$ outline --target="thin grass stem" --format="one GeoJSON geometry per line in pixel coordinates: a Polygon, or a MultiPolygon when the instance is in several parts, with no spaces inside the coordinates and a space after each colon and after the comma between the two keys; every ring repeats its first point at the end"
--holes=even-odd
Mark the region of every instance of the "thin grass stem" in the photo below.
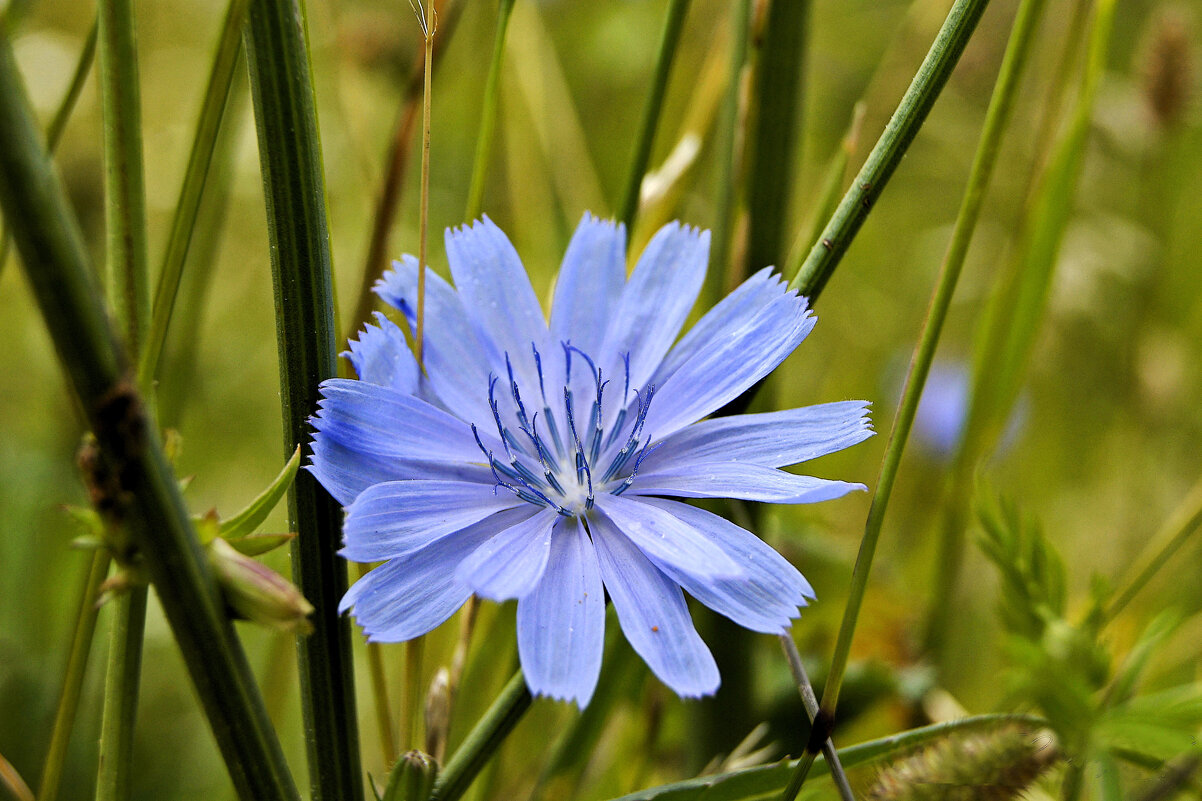
{"type": "Polygon", "coordinates": [[[877,483],[852,577],[851,587],[822,700],[821,711],[828,725],[833,725],[839,694],[846,671],[850,649],[889,499],[922,392],[995,164],[998,146],[1010,120],[1014,100],[1042,9],[1044,0],[1025,0],[1018,11],[983,128],[951,239],[911,363],[877,483]]]}
{"type": "Polygon", "coordinates": [[[1103,613],[1102,623],[1109,622],[1122,612],[1131,601],[1202,525],[1202,478],[1193,487],[1187,496],[1149,543],[1143,554],[1132,562],[1132,567],[1128,572],[1129,578],[1122,582],[1123,589],[1118,592],[1103,613]]]}
{"type": "Polygon", "coordinates": [[[742,102],[745,72],[748,59],[752,9],[751,0],[738,0],[732,4],[733,12],[731,48],[727,79],[727,91],[719,116],[715,138],[715,156],[717,163],[716,211],[714,224],[711,267],[706,276],[703,294],[707,306],[713,306],[721,298],[730,273],[738,211],[737,179],[741,157],[742,134],[741,123],[745,121],[745,108],[742,102]]]}
{"type": "Polygon", "coordinates": [[[1021,226],[1014,265],[1002,279],[985,315],[964,432],[952,461],[950,487],[941,525],[933,590],[926,621],[925,648],[938,661],[945,647],[959,575],[964,557],[969,501],[975,470],[1004,432],[1005,421],[1017,397],[1046,304],[1063,236],[1072,212],[1072,198],[1079,177],[1090,132],[1093,107],[1105,65],[1113,14],[1113,0],[1101,0],[1095,7],[1087,63],[1081,77],[1080,91],[1067,126],[1038,182],[1021,226]]]}
{"type": "Polygon", "coordinates": [[[434,41],[437,28],[434,0],[428,0],[424,9],[424,17],[421,21],[424,38],[423,99],[421,168],[420,183],[418,275],[416,309],[416,320],[414,336],[414,354],[419,367],[423,367],[426,275],[428,264],[429,187],[431,136],[432,76],[434,41]]]}
{"type": "Polygon", "coordinates": [[[145,585],[133,587],[110,602],[112,618],[108,669],[105,686],[105,698],[100,743],[99,774],[95,797],[97,801],[123,801],[130,797],[135,722],[140,678],[148,589],[145,585]]]}
{"type": "MultiPolygon", "coordinates": [[[[786,658],[811,724],[817,721],[820,710],[819,703],[795,642],[790,634],[785,633],[779,636],[786,658]]],[[[834,782],[843,801],[854,801],[854,796],[831,737],[827,737],[822,743],[821,751],[829,768],[834,782]]],[[[794,801],[804,782],[809,768],[804,771],[797,771],[783,793],[782,801],[794,801]]],[[[809,750],[811,760],[816,753],[809,750]]]]}
{"type": "Polygon", "coordinates": [[[140,386],[150,387],[157,371],[196,224],[219,133],[242,47],[241,32],[250,0],[231,0],[226,13],[202,103],[190,154],[180,191],[160,269],[146,346],[139,359],[138,378],[140,386]]]}
{"type": "Polygon", "coordinates": [[[808,298],[821,292],[918,132],[956,65],[987,5],[989,0],[956,0],[932,46],[889,122],[855,179],[789,286],[808,298]]]}
{"type": "Polygon", "coordinates": [[[481,214],[485,182],[491,155],[495,132],[500,92],[500,79],[503,63],[507,30],[515,0],[500,0],[497,13],[497,24],[490,63],[483,96],[483,104],[464,219],[468,221],[474,220],[481,214]]]}
{"type": "Polygon", "coordinates": [[[140,93],[137,60],[136,32],[132,0],[103,0],[98,4],[99,34],[100,88],[103,114],[106,214],[106,267],[109,302],[129,352],[135,356],[141,352],[149,324],[149,302],[145,197],[142,152],[140,93]]]}
{"type": "Polygon", "coordinates": [[[68,747],[75,720],[98,614],[97,601],[101,585],[107,574],[111,561],[108,550],[98,549],[93,553],[88,570],[83,575],[83,585],[61,692],[39,787],[38,801],[55,801],[61,782],[68,747]]]}
{"type": "Polygon", "coordinates": [[[619,218],[625,225],[627,232],[632,231],[639,204],[641,186],[647,171],[673,62],[691,0],[670,0],[657,54],[656,63],[638,131],[619,211],[619,218]]]}

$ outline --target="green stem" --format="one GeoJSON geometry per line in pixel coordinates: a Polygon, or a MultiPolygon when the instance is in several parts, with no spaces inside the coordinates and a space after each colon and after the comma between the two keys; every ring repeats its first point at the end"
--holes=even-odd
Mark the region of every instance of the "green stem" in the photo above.
{"type": "Polygon", "coordinates": [[[833,272],[916,135],[958,61],[989,0],[956,0],[927,55],[874,148],[803,264],[789,287],[808,297],[820,292],[833,272]]]}
{"type": "Polygon", "coordinates": [[[711,267],[706,276],[703,296],[706,306],[714,306],[723,295],[730,271],[737,212],[737,164],[740,159],[738,148],[741,138],[739,131],[742,81],[748,58],[752,5],[750,0],[738,0],[732,4],[734,16],[732,27],[731,52],[727,82],[727,93],[724,99],[715,136],[715,157],[717,161],[717,198],[713,237],[711,267]]]}
{"type": "Polygon", "coordinates": [[[129,375],[129,361],[109,322],[89,264],[80,228],[40,138],[7,34],[0,32],[0,207],[10,223],[27,278],[74,391],[119,486],[121,510],[133,542],[142,555],[234,783],[242,798],[258,801],[294,801],[299,798],[243,651],[224,612],[220,595],[155,432],[129,375]]]}
{"type": "Polygon", "coordinates": [[[105,164],[107,282],[109,299],[129,352],[135,356],[141,352],[149,322],[149,304],[145,199],[142,153],[140,96],[137,61],[136,31],[132,0],[103,0],[98,4],[99,20],[100,89],[102,98],[105,164]]]}
{"type": "Polygon", "coordinates": [[[529,707],[532,699],[520,669],[506,685],[491,706],[469,734],[439,775],[431,797],[431,801],[455,801],[460,798],[480,771],[519,721],[529,707]]]}
{"type": "Polygon", "coordinates": [[[990,105],[953,232],[910,368],[885,454],[852,578],[851,587],[822,700],[822,710],[832,723],[847,665],[854,633],[891,492],[923,389],[992,173],[1000,140],[1010,120],[1013,103],[1028,56],[1044,0],[1024,0],[1018,12],[990,105]]]}
{"type": "Polygon", "coordinates": [[[94,635],[98,609],[96,604],[100,586],[107,574],[111,559],[106,549],[98,549],[93,553],[89,569],[84,575],[84,582],[61,693],[41,778],[38,797],[39,801],[55,801],[61,782],[70,737],[74,724],[92,642],[94,635]]]}
{"type": "Polygon", "coordinates": [[[1018,394],[1044,310],[1061,243],[1073,206],[1073,193],[1082,168],[1096,94],[1104,69],[1113,14],[1113,0],[1098,0],[1090,36],[1089,57],[1081,81],[1080,91],[1068,125],[1035,189],[1019,234],[1015,265],[1003,279],[986,313],[964,432],[952,462],[950,488],[938,544],[936,571],[926,624],[925,647],[937,662],[945,647],[955,593],[964,557],[969,501],[975,468],[1003,433],[1007,417],[1018,394]]]}
{"type": "Polygon", "coordinates": [[[483,105],[464,220],[475,220],[481,211],[485,180],[490,159],[495,130],[499,100],[499,85],[505,47],[506,33],[515,0],[500,0],[497,15],[497,23],[491,59],[483,96],[483,105]]]}
{"type": "MultiPolygon", "coordinates": [[[[641,186],[647,170],[671,70],[672,65],[691,0],[671,0],[662,33],[654,72],[635,143],[635,147],[618,216],[630,234],[638,211],[641,186]]],[[[632,238],[628,235],[627,242],[632,238]]]]}
{"type": "MultiPolygon", "coordinates": [[[[320,382],[336,375],[331,268],[320,145],[308,57],[303,6],[295,0],[252,0],[246,38],[271,248],[286,455],[308,440],[308,417],[317,407],[320,382]]],[[[290,493],[290,529],[297,532],[292,548],[293,580],[315,609],[312,634],[298,642],[301,695],[312,793],[314,800],[359,799],[363,794],[356,715],[349,621],[338,614],[338,604],[347,587],[346,563],[338,556],[342,515],[339,505],[307,471],[300,472],[290,493]]]]}
{"type": "MultiPolygon", "coordinates": [[[[131,357],[136,359],[144,346],[150,314],[145,197],[142,156],[140,91],[137,60],[136,27],[132,0],[101,0],[98,6],[99,49],[105,161],[106,243],[109,301],[131,357]]],[[[148,589],[144,585],[130,588],[113,605],[96,796],[97,801],[123,801],[128,798],[148,589]]],[[[124,523],[115,520],[108,530],[119,532],[119,540],[126,538],[124,523]]],[[[146,394],[153,407],[153,393],[146,394]]]]}
{"type": "Polygon", "coordinates": [[[1109,622],[1122,612],[1134,597],[1202,525],[1202,478],[1194,486],[1186,498],[1150,542],[1144,556],[1134,562],[1129,572],[1130,578],[1124,582],[1124,587],[1105,609],[1102,622],[1109,622]]]}
{"type": "MultiPolygon", "coordinates": [[[[412,140],[424,84],[424,47],[419,66],[414,68],[409,82],[405,88],[390,142],[384,176],[374,209],[367,253],[362,272],[354,312],[344,328],[344,339],[351,337],[369,320],[374,304],[373,286],[387,266],[389,253],[389,236],[400,202],[400,197],[406,173],[412,140]]],[[[461,0],[448,0],[435,6],[444,46],[434,51],[433,66],[437,68],[446,50],[466,3],[461,0]]]]}
{"type": "Polygon", "coordinates": [[[796,118],[804,100],[804,75],[811,0],[774,0],[770,5],[763,28],[763,41],[756,71],[755,101],[758,107],[752,144],[749,149],[748,194],[749,225],[747,266],[751,272],[765,266],[783,266],[786,255],[785,224],[799,156],[797,144],[802,127],[796,118]]]}
{"type": "MultiPolygon", "coordinates": [[[[811,725],[815,723],[820,710],[818,701],[796,645],[790,634],[781,634],[779,638],[781,643],[811,725]]],[[[822,744],[821,751],[831,772],[832,777],[843,801],[854,801],[854,796],[831,737],[826,737],[822,744]]],[[[783,801],[794,801],[804,782],[810,766],[807,759],[811,764],[816,753],[807,749],[807,753],[798,764],[805,764],[805,768],[797,770],[786,787],[782,797],[783,801]]]]}
{"type": "Polygon", "coordinates": [[[100,745],[99,775],[95,797],[97,801],[121,801],[130,797],[130,777],[147,600],[147,586],[135,586],[111,602],[113,616],[100,745]]]}
{"type": "Polygon", "coordinates": [[[422,719],[423,690],[422,685],[422,669],[424,645],[424,636],[413,638],[404,644],[405,662],[405,681],[403,690],[401,731],[403,747],[410,749],[417,749],[420,743],[418,735],[418,721],[422,719]]]}
{"type": "Polygon", "coordinates": [[[161,265],[147,341],[138,364],[138,380],[141,387],[150,387],[154,379],[174,308],[181,278],[199,213],[201,202],[241,48],[241,31],[250,0],[230,0],[201,108],[193,142],[161,265]]]}
{"type": "Polygon", "coordinates": [[[52,153],[55,151],[88,77],[94,60],[98,38],[98,19],[94,19],[86,37],[66,92],[52,120],[48,126],[46,135],[48,148],[52,153]]]}

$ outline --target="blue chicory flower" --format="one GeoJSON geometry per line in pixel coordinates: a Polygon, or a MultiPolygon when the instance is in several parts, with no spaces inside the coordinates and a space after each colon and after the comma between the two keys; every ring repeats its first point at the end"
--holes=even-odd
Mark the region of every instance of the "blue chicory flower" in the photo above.
{"type": "MultiPolygon", "coordinates": [[[[385,562],[354,584],[342,601],[373,641],[400,642],[424,634],[449,618],[472,594],[498,601],[517,598],[517,636],[521,664],[532,692],[586,705],[596,686],[602,657],[606,591],[627,639],[659,678],[683,697],[712,694],[720,682],[714,660],[694,628],[682,591],[750,630],[783,633],[814,593],[802,574],[755,535],[716,515],[670,498],[734,498],[799,504],[836,498],[862,485],[791,474],[778,469],[850,446],[872,435],[864,402],[853,401],[703,420],[768,374],[804,339],[815,323],[806,302],[767,269],[752,276],[675,342],[703,283],[710,234],[673,224],[657,232],[627,280],[624,227],[585,216],[569,244],[555,289],[549,325],[513,245],[489,219],[446,233],[446,248],[455,287],[428,271],[425,304],[424,376],[398,327],[381,314],[349,347],[358,379],[323,382],[310,470],[346,509],[343,556],[357,562],[385,562]]],[[[376,292],[414,322],[418,271],[416,260],[405,256],[376,284],[376,292]]]]}

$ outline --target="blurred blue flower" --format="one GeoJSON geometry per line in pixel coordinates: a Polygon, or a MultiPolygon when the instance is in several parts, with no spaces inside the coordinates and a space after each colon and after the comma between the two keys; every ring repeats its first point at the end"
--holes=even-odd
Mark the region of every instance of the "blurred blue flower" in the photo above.
{"type": "MultiPolygon", "coordinates": [[[[675,342],[701,287],[708,257],[709,234],[673,224],[657,232],[627,280],[624,228],[586,215],[569,244],[556,286],[548,324],[515,249],[489,219],[446,233],[446,247],[455,287],[427,272],[423,376],[399,328],[381,314],[347,353],[361,379],[324,381],[310,469],[346,509],[343,556],[357,562],[386,562],[355,583],[342,601],[373,641],[403,641],[425,633],[448,619],[472,594],[498,601],[517,599],[517,638],[523,671],[532,692],[586,704],[594,691],[602,657],[606,591],[627,639],[659,678],[683,697],[710,694],[720,683],[714,660],[692,624],[683,591],[749,630],[784,632],[814,593],[796,569],[748,530],[674,498],[737,498],[761,502],[802,503],[836,498],[864,486],[792,474],[778,469],[859,443],[872,434],[863,401],[841,402],[776,412],[702,420],[764,377],[795,349],[815,325],[806,303],[766,268],[749,279],[675,342]]],[[[417,261],[405,256],[375,286],[379,296],[415,320],[417,261]]]]}
{"type": "MultiPolygon", "coordinates": [[[[972,378],[970,367],[963,362],[954,360],[937,360],[931,366],[915,416],[913,431],[916,440],[930,455],[943,459],[951,458],[960,445],[971,406],[972,378]]],[[[1026,419],[1026,398],[1021,394],[1007,420],[1007,425],[998,444],[999,453],[1008,450],[1016,441],[1026,419]]],[[[895,394],[900,397],[900,382],[895,394]]]]}

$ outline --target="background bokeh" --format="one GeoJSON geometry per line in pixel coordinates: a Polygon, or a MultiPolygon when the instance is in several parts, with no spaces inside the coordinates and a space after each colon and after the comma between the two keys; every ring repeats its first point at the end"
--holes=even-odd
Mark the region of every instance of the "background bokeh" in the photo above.
{"type": "MultiPolygon", "coordinates": [[[[1117,576],[1197,480],[1202,466],[1202,139],[1196,97],[1202,7],[1136,0],[1121,3],[1081,181],[1019,407],[1003,449],[982,468],[982,481],[1038,519],[1069,565],[1070,599],[1083,599],[1092,575],[1117,576]],[[1185,102],[1168,119],[1153,113],[1146,85],[1166,29],[1183,37],[1185,102]]],[[[571,231],[586,209],[606,217],[618,207],[666,6],[665,0],[518,0],[511,25],[497,134],[482,208],[511,236],[544,299],[571,231]]],[[[817,475],[874,484],[903,376],[950,232],[1016,3],[995,0],[928,121],[817,305],[820,324],[771,382],[778,408],[851,398],[872,400],[877,438],[806,467],[817,475]]],[[[78,530],[61,507],[86,502],[73,460],[82,432],[46,331],[13,256],[0,273],[0,586],[0,752],[37,788],[88,555],[71,547],[78,530]]],[[[177,472],[193,479],[186,496],[194,512],[235,513],[271,480],[283,462],[270,266],[249,93],[241,80],[232,103],[228,193],[207,203],[160,376],[161,423],[183,438],[177,472]]],[[[415,16],[405,0],[310,0],[308,13],[341,320],[353,313],[388,146],[421,39],[415,16]]],[[[697,612],[710,644],[734,660],[719,700],[683,703],[634,665],[581,784],[580,798],[601,798],[691,774],[763,720],[774,721],[770,740],[788,744],[801,711],[778,645],[770,637],[741,635],[697,612]]],[[[948,468],[945,447],[918,431],[905,457],[853,652],[844,744],[911,726],[933,675],[916,651],[933,572],[935,526],[948,468]]],[[[789,173],[791,230],[801,230],[857,100],[867,103],[855,170],[894,108],[947,11],[942,0],[816,0],[812,11],[798,164],[789,173]]],[[[151,264],[162,254],[224,6],[207,0],[166,0],[138,6],[151,264]]],[[[1052,0],[941,345],[941,364],[967,370],[987,294],[1010,254],[1031,172],[1046,154],[1031,151],[1072,1],[1052,0]]],[[[166,625],[152,600],[139,717],[135,795],[147,799],[223,798],[232,792],[166,625]]],[[[652,163],[661,164],[688,129],[702,133],[702,147],[658,215],[712,228],[719,180],[709,132],[724,86],[731,17],[725,0],[694,0],[678,55],[652,163]]],[[[467,2],[434,79],[430,230],[463,221],[497,3],[467,2]]],[[[857,493],[834,503],[763,511],[758,531],[803,569],[820,598],[794,628],[818,681],[828,662],[870,496],[857,493]]],[[[1006,700],[1006,654],[999,644],[996,571],[970,548],[940,684],[970,712],[1000,709],[1006,700]]],[[[94,12],[89,2],[35,2],[15,35],[18,57],[39,116],[48,121],[65,88],[94,12]]],[[[103,203],[99,100],[93,75],[65,132],[57,160],[98,264],[103,258],[103,203]]],[[[539,701],[504,748],[481,796],[523,799],[544,761],[548,742],[574,718],[575,709],[539,701]]],[[[239,625],[298,777],[304,774],[292,641],[284,635],[239,625]]],[[[452,734],[454,743],[513,670],[512,611],[485,604],[452,734]]],[[[91,798],[107,627],[103,610],[61,798],[91,798]]],[[[1195,540],[1134,604],[1132,619],[1172,605],[1189,614],[1202,608],[1202,548],[1195,540]]],[[[1202,628],[1196,618],[1154,658],[1150,682],[1194,678],[1202,628]]],[[[417,170],[410,169],[391,236],[391,254],[417,251],[417,170]]],[[[385,771],[370,714],[365,673],[360,684],[364,763],[376,777],[385,771]]],[[[446,663],[457,631],[454,622],[428,638],[426,671],[446,663]]],[[[398,694],[403,660],[398,646],[386,652],[398,694]]],[[[1109,633],[1120,651],[1135,634],[1122,620],[1109,633]]],[[[432,263],[445,271],[440,237],[432,236],[432,263]]],[[[641,225],[632,233],[637,248],[653,231],[641,225]]],[[[267,560],[286,572],[286,553],[267,560]]],[[[277,510],[267,528],[286,525],[277,510]]]]}

